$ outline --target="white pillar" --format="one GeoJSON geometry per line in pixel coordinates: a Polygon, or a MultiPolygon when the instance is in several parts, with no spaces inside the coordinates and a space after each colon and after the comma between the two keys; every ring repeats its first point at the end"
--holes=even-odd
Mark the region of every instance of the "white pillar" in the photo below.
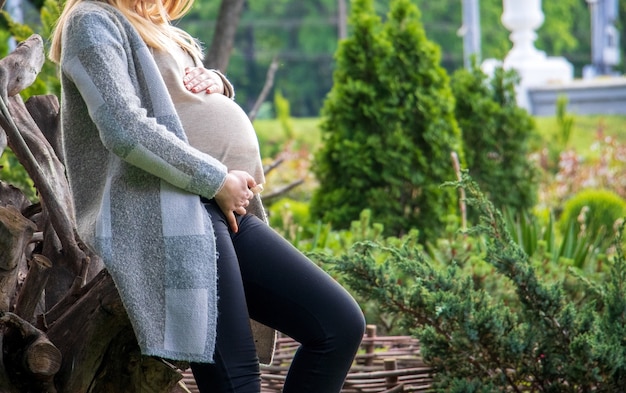
{"type": "Polygon", "coordinates": [[[458,34],[463,37],[464,57],[464,62],[465,68],[470,68],[471,64],[471,57],[476,56],[476,62],[479,63],[481,59],[481,49],[479,0],[462,0],[463,20],[463,24],[458,34]]]}
{"type": "Polygon", "coordinates": [[[513,43],[513,47],[504,59],[503,65],[504,69],[515,69],[521,78],[517,93],[518,105],[527,109],[531,109],[527,94],[528,87],[543,86],[547,84],[566,83],[573,80],[573,65],[562,57],[547,57],[545,52],[535,49],[534,42],[537,36],[535,32],[544,22],[544,15],[541,8],[541,0],[503,0],[503,7],[504,11],[501,19],[503,24],[511,33],[510,38],[513,43]]]}

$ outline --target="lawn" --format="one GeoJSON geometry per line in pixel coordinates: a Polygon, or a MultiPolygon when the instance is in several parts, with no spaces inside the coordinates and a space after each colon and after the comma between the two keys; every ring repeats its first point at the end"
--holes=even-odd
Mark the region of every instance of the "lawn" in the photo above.
{"type": "MultiPolygon", "coordinates": [[[[611,136],[616,138],[622,143],[626,143],[626,116],[602,115],[574,116],[574,121],[572,129],[572,134],[566,147],[574,150],[582,155],[592,154],[590,148],[597,139],[600,129],[604,136],[611,136]]],[[[556,119],[553,115],[552,117],[536,117],[535,120],[538,132],[541,137],[544,141],[550,140],[560,130],[556,119]]]]}
{"type": "MultiPolygon", "coordinates": [[[[571,135],[567,148],[572,148],[580,154],[588,154],[598,135],[598,130],[602,129],[605,136],[614,136],[623,143],[626,143],[626,116],[592,115],[594,116],[575,116],[571,135]]],[[[261,143],[262,155],[266,157],[273,157],[281,150],[288,138],[289,133],[284,128],[278,120],[271,119],[267,120],[255,120],[254,124],[261,143]]],[[[320,141],[319,118],[290,118],[295,149],[306,149],[312,152],[319,146],[320,141]]],[[[548,141],[558,132],[559,128],[555,116],[549,117],[535,117],[538,133],[543,141],[548,141]]]]}

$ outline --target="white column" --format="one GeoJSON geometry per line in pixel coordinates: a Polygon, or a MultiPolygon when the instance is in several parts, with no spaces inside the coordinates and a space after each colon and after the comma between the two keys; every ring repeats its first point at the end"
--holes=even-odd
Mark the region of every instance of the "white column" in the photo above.
{"type": "Polygon", "coordinates": [[[481,59],[481,49],[479,0],[462,0],[463,18],[463,24],[459,31],[459,35],[463,36],[464,58],[464,66],[469,69],[471,65],[471,57],[475,55],[477,64],[481,59]]]}
{"type": "Polygon", "coordinates": [[[513,43],[513,47],[504,59],[503,65],[504,69],[515,69],[519,74],[521,78],[517,93],[518,105],[531,110],[527,95],[528,88],[538,86],[544,86],[548,84],[558,84],[570,82],[573,78],[573,65],[562,57],[547,57],[545,52],[537,50],[534,45],[537,36],[535,32],[544,22],[544,15],[541,8],[541,0],[503,0],[503,14],[501,18],[503,25],[511,32],[510,38],[513,43]]]}

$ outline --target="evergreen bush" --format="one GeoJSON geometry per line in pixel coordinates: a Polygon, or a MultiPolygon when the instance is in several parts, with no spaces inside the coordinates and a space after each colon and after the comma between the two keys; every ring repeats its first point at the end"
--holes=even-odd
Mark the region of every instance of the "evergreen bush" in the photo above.
{"type": "MultiPolygon", "coordinates": [[[[466,165],[470,175],[477,183],[490,201],[498,208],[506,208],[522,212],[527,211],[536,205],[538,171],[528,157],[530,150],[529,144],[536,130],[532,116],[525,110],[517,106],[515,86],[519,79],[515,71],[506,71],[498,67],[490,79],[474,62],[471,69],[462,69],[455,72],[451,79],[451,87],[456,101],[455,114],[462,133],[466,165]]],[[[476,218],[476,214],[470,212],[470,218],[476,218]]]]}
{"type": "MultiPolygon", "coordinates": [[[[503,215],[482,194],[475,183],[465,174],[457,186],[466,189],[469,202],[480,211],[481,223],[467,231],[464,236],[474,237],[484,243],[483,261],[493,267],[492,278],[511,288],[511,299],[490,291],[467,275],[458,263],[438,265],[429,260],[412,239],[401,245],[386,245],[374,242],[359,242],[349,253],[330,260],[350,289],[371,301],[377,301],[381,312],[397,316],[403,327],[420,339],[422,355],[427,363],[434,368],[434,390],[440,392],[615,392],[626,391],[626,262],[621,245],[622,225],[615,241],[615,254],[607,261],[609,273],[599,278],[577,277],[578,284],[586,295],[573,299],[567,296],[562,277],[546,278],[542,271],[510,236],[503,215]]],[[[567,274],[571,280],[577,275],[567,274]]]]}
{"type": "Polygon", "coordinates": [[[373,220],[382,224],[387,235],[400,235],[416,227],[425,239],[436,237],[445,226],[445,217],[457,207],[454,191],[440,188],[441,183],[456,178],[450,156],[453,150],[461,154],[461,136],[454,117],[453,98],[445,70],[439,65],[440,57],[439,48],[427,38],[419,19],[419,10],[408,0],[391,0],[389,14],[384,24],[376,14],[371,0],[356,0],[352,4],[349,22],[352,29],[350,37],[341,42],[336,56],[337,62],[333,87],[323,105],[321,127],[323,145],[314,157],[313,170],[320,184],[312,195],[311,214],[338,229],[347,228],[365,208],[371,211],[373,220]]]}

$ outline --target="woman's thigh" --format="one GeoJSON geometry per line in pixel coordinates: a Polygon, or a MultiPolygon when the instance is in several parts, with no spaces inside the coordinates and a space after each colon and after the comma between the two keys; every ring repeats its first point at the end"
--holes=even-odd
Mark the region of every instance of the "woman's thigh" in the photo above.
{"type": "Polygon", "coordinates": [[[242,217],[238,233],[232,235],[234,247],[239,261],[249,313],[252,318],[276,329],[303,343],[312,340],[317,340],[330,334],[337,335],[345,334],[352,337],[356,334],[362,334],[363,315],[358,305],[348,293],[335,280],[261,220],[253,216],[242,217]]]}

